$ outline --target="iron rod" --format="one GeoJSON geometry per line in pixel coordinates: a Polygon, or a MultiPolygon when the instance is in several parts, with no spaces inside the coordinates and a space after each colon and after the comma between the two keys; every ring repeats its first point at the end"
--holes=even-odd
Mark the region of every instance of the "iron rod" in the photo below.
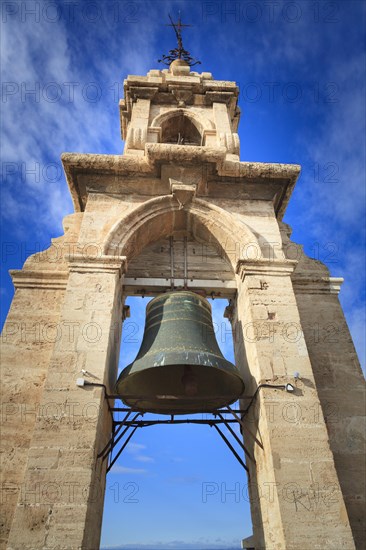
{"type": "Polygon", "coordinates": [[[110,464],[107,469],[107,473],[108,473],[127,445],[137,429],[137,426],[136,426],[129,435],[124,443],[113,460],[110,464]]]}
{"type": "MultiPolygon", "coordinates": [[[[229,419],[230,420],[225,420],[209,419],[205,420],[191,419],[185,419],[179,420],[173,419],[175,420],[143,420],[135,421],[131,420],[122,425],[134,426],[137,425],[141,427],[146,426],[164,424],[168,425],[175,424],[195,424],[210,425],[226,423],[237,423],[237,420],[229,419]]],[[[119,425],[123,422],[116,421],[114,424],[119,425]]]]}
{"type": "Polygon", "coordinates": [[[258,445],[263,449],[264,449],[263,445],[251,431],[245,425],[241,417],[240,417],[235,413],[237,412],[241,413],[243,411],[236,411],[232,409],[231,409],[229,405],[227,405],[227,408],[237,420],[242,428],[248,432],[253,438],[258,445]]]}
{"type": "MultiPolygon", "coordinates": [[[[218,417],[219,416],[223,421],[223,422],[226,426],[235,439],[244,451],[246,455],[255,465],[255,459],[254,459],[246,448],[244,444],[237,435],[231,427],[230,422],[223,418],[221,414],[219,413],[218,417]]],[[[230,421],[237,423],[236,419],[235,421],[230,421]]]]}
{"type": "MultiPolygon", "coordinates": [[[[119,442],[128,430],[131,427],[129,422],[126,424],[122,424],[126,426],[126,427],[118,437],[116,440],[112,434],[112,437],[110,441],[111,443],[111,449],[104,453],[102,460],[103,461],[106,459],[110,451],[114,450],[113,449],[119,442]]],[[[139,415],[140,417],[140,413],[137,413],[134,417],[131,422],[135,420],[139,415]]]]}
{"type": "MultiPolygon", "coordinates": [[[[128,418],[133,411],[132,410],[128,412],[125,416],[122,422],[126,422],[128,418]]],[[[114,434],[114,436],[115,438],[118,434],[121,428],[121,427],[120,425],[114,434]]],[[[116,422],[114,419],[114,423],[116,426],[116,422]]]]}
{"type": "MultiPolygon", "coordinates": [[[[232,415],[228,411],[222,408],[220,409],[216,409],[212,411],[209,412],[205,411],[200,411],[189,413],[183,413],[187,415],[205,414],[216,415],[219,413],[232,415]]],[[[137,410],[133,408],[121,407],[115,407],[111,410],[114,412],[126,412],[130,410],[133,411],[137,410]]],[[[151,413],[148,411],[140,411],[139,409],[139,412],[149,414],[157,414],[170,416],[170,413],[151,413]]],[[[246,410],[244,409],[235,409],[233,410],[237,413],[242,413],[246,410]]]]}
{"type": "Polygon", "coordinates": [[[250,479],[250,475],[249,470],[248,468],[229,441],[223,433],[216,424],[212,426],[217,430],[217,431],[223,439],[232,452],[239,462],[244,468],[247,472],[249,480],[250,479]]]}
{"type": "MultiPolygon", "coordinates": [[[[118,427],[116,431],[115,432],[112,426],[112,435],[107,444],[103,449],[97,456],[97,458],[100,458],[110,446],[112,446],[114,438],[116,437],[124,424],[125,423],[132,412],[132,410],[128,411],[123,420],[124,421],[118,422],[118,427]]],[[[117,426],[116,420],[115,422],[113,418],[113,424],[117,426]]]]}

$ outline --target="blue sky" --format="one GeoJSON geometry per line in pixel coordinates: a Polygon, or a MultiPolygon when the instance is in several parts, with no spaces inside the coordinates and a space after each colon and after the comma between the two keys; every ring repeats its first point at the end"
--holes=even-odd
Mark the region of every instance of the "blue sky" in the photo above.
{"type": "MultiPolygon", "coordinates": [[[[176,16],[180,8],[184,21],[195,25],[185,33],[184,45],[203,63],[197,70],[210,71],[218,80],[235,80],[240,87],[241,122],[239,128],[242,161],[300,163],[303,170],[284,219],[293,227],[293,240],[304,245],[304,252],[328,264],[332,275],[346,278],[340,296],[361,362],[365,364],[364,324],[365,304],[364,266],[365,230],[365,3],[360,0],[249,1],[111,1],[47,2],[28,0],[1,3],[2,109],[2,177],[1,196],[2,238],[1,321],[5,319],[14,291],[7,270],[21,267],[28,255],[48,247],[51,238],[62,234],[62,218],[73,209],[59,160],[62,151],[120,154],[123,148],[120,136],[118,102],[123,93],[123,79],[129,74],[143,74],[158,66],[157,59],[175,45],[173,31],[165,26],[168,12],[176,16]]],[[[208,427],[149,428],[137,435],[108,481],[103,536],[104,547],[179,549],[240,548],[238,541],[252,532],[245,493],[246,476],[239,465],[208,427]],[[209,482],[216,493],[203,498],[209,482]]],[[[137,323],[142,336],[145,301],[133,299],[131,322],[137,323]]],[[[138,342],[124,342],[122,367],[133,359],[138,342]]],[[[215,300],[215,320],[221,325],[223,304],[215,300]]],[[[230,341],[221,342],[223,351],[231,359],[230,341]]]]}

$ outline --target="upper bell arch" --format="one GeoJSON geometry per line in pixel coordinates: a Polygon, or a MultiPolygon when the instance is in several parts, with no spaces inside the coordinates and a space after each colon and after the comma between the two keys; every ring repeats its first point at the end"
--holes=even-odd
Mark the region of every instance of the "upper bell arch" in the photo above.
{"type": "Polygon", "coordinates": [[[214,130],[214,124],[209,118],[201,115],[195,111],[184,108],[174,108],[159,114],[154,118],[151,124],[151,128],[156,128],[160,129],[160,141],[164,143],[190,144],[197,145],[203,145],[204,141],[205,131],[214,130]]]}

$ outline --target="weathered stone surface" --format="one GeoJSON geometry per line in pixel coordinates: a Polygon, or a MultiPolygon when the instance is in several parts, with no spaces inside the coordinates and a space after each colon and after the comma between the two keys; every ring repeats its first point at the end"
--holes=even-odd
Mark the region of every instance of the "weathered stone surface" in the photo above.
{"type": "Polygon", "coordinates": [[[257,463],[248,462],[251,473],[250,493],[255,547],[271,549],[340,548],[362,548],[364,492],[361,481],[365,479],[363,455],[364,384],[347,326],[336,295],[342,281],[330,277],[326,266],[305,256],[301,246],[290,240],[291,229],[280,221],[300,171],[297,165],[239,162],[236,132],[240,114],[237,104],[238,89],[235,83],[213,80],[209,73],[198,74],[176,66],[173,71],[150,71],[146,77],[129,76],[125,83],[125,99],[120,102],[121,125],[126,147],[123,155],[63,154],[62,161],[77,213],[65,218],[65,235],[53,240],[51,248],[29,257],[22,270],[12,272],[16,292],[2,336],[2,479],[3,511],[1,549],[96,549],[99,543],[106,467],[97,456],[108,440],[112,421],[102,387],[76,387],[76,380],[86,370],[112,394],[117,373],[124,296],[131,292],[163,292],[178,274],[188,288],[198,288],[232,298],[229,316],[233,324],[235,353],[250,399],[259,384],[282,385],[290,381],[296,387],[293,395],[276,388],[262,388],[244,422],[244,438],[257,463]],[[171,246],[175,247],[176,257],[172,259],[171,246]]]}

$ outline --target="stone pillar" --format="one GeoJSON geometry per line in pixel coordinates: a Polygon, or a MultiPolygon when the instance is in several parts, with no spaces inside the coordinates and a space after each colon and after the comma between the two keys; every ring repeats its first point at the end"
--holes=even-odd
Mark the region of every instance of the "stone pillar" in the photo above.
{"type": "MultiPolygon", "coordinates": [[[[256,548],[303,550],[307,549],[346,548],[350,550],[355,547],[345,506],[328,440],[328,435],[300,322],[299,314],[290,276],[296,263],[286,260],[260,260],[253,262],[238,261],[238,293],[234,320],[235,352],[237,363],[245,378],[248,395],[253,395],[259,384],[283,385],[290,381],[295,387],[294,393],[288,393],[282,389],[264,387],[257,392],[256,397],[244,419],[244,435],[246,442],[253,452],[256,463],[248,462],[251,471],[253,523],[256,548]],[[293,379],[296,371],[301,375],[301,386],[293,379]]],[[[241,408],[246,409],[251,399],[242,401],[241,408]]]]}
{"type": "Polygon", "coordinates": [[[0,430],[1,438],[1,493],[0,506],[1,510],[0,549],[5,548],[23,480],[27,457],[41,398],[44,383],[57,334],[60,310],[63,300],[68,276],[67,272],[22,269],[24,270],[11,272],[15,289],[15,293],[1,337],[1,426],[0,430]]]}
{"type": "Polygon", "coordinates": [[[213,102],[213,111],[215,124],[216,128],[217,138],[217,144],[226,148],[228,152],[235,155],[239,155],[239,139],[238,134],[232,132],[232,128],[226,103],[219,103],[213,102]]]}
{"type": "Polygon", "coordinates": [[[70,258],[70,272],[59,322],[61,336],[55,344],[45,381],[39,412],[30,446],[23,483],[9,536],[8,549],[60,548],[94,550],[99,547],[103,505],[106,464],[96,459],[97,455],[109,439],[111,428],[111,415],[108,409],[103,387],[93,386],[76,387],[76,378],[83,377],[92,382],[105,385],[107,392],[112,391],[117,372],[122,316],[121,275],[124,265],[124,258],[109,257],[87,258],[81,255],[70,258]]]}
{"type": "Polygon", "coordinates": [[[313,368],[314,377],[328,431],[331,449],[333,453],[336,468],[357,549],[365,546],[366,521],[366,474],[365,451],[365,408],[366,395],[365,381],[352,340],[338,297],[341,280],[327,277],[301,277],[297,276],[293,283],[306,343],[313,368]]]}
{"type": "Polygon", "coordinates": [[[131,119],[127,134],[125,154],[132,149],[143,150],[147,139],[147,134],[151,101],[150,99],[146,99],[138,98],[132,112],[131,119]]]}

